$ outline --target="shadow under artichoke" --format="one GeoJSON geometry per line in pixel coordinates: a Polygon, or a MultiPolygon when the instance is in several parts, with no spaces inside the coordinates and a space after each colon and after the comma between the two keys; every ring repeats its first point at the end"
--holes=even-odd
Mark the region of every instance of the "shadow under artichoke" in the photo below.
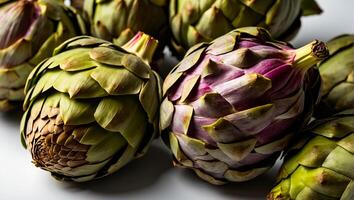
{"type": "Polygon", "coordinates": [[[234,182],[224,185],[218,186],[212,185],[202,180],[197,178],[197,175],[193,171],[189,170],[181,170],[182,174],[186,181],[191,182],[191,185],[194,185],[196,190],[199,188],[207,188],[208,190],[212,190],[226,197],[237,198],[242,198],[251,200],[252,199],[264,199],[267,194],[274,184],[276,178],[277,172],[279,169],[281,160],[278,160],[276,165],[272,168],[266,173],[249,181],[245,182],[234,182]]]}
{"type": "Polygon", "coordinates": [[[116,173],[102,179],[92,181],[83,183],[67,182],[58,182],[64,189],[69,190],[80,190],[78,191],[86,190],[106,196],[114,195],[116,194],[136,192],[138,190],[146,188],[156,183],[161,175],[166,172],[172,167],[171,163],[171,159],[170,155],[163,145],[160,140],[156,140],[151,146],[149,150],[145,156],[130,163],[124,167],[116,173]]]}
{"type": "MultiPolygon", "coordinates": [[[[19,126],[23,112],[21,108],[15,108],[17,109],[10,111],[12,112],[6,112],[0,113],[0,120],[7,124],[14,126],[19,126]]],[[[19,135],[17,134],[13,134],[17,136],[19,135]]]]}

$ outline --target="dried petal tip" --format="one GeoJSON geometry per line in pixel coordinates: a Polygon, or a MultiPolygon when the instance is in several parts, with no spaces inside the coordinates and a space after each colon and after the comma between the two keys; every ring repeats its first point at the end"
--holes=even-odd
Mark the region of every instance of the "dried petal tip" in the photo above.
{"type": "Polygon", "coordinates": [[[314,55],[318,58],[322,60],[328,57],[329,55],[329,51],[325,43],[321,41],[317,41],[317,39],[314,44],[312,46],[312,51],[314,55]]]}
{"type": "Polygon", "coordinates": [[[304,16],[315,15],[321,14],[323,12],[321,8],[315,0],[306,0],[302,1],[301,7],[302,13],[304,16]]]}
{"type": "Polygon", "coordinates": [[[290,196],[288,194],[289,190],[288,185],[284,184],[285,185],[278,185],[272,189],[272,190],[267,196],[267,200],[286,200],[290,199],[290,196]]]}
{"type": "Polygon", "coordinates": [[[142,32],[138,32],[132,39],[123,46],[124,49],[130,52],[135,54],[144,60],[148,64],[152,62],[152,59],[158,45],[158,41],[152,37],[142,32]]]}
{"type": "Polygon", "coordinates": [[[294,66],[298,68],[301,68],[306,70],[312,67],[329,56],[329,52],[327,47],[324,42],[323,42],[316,40],[301,48],[296,50],[296,56],[294,62],[294,66]]]}

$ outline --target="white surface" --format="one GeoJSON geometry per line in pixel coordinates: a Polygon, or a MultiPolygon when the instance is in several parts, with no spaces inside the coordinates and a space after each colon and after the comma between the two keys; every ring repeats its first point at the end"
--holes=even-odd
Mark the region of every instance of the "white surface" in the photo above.
{"type": "MultiPolygon", "coordinates": [[[[213,186],[200,180],[191,172],[187,170],[172,168],[170,155],[163,145],[157,141],[145,157],[130,164],[117,173],[106,178],[84,184],[62,183],[55,180],[47,173],[33,166],[30,161],[30,154],[21,147],[19,133],[19,116],[0,113],[0,120],[0,200],[15,200],[20,199],[35,200],[77,200],[81,199],[90,200],[138,200],[142,199],[155,200],[193,199],[214,200],[238,200],[263,199],[273,184],[276,169],[252,181],[245,183],[231,184],[224,186],[213,186]]],[[[324,11],[323,15],[304,18],[301,30],[297,37],[292,43],[296,46],[302,45],[316,38],[325,41],[337,35],[345,33],[354,33],[354,17],[353,12],[354,0],[343,0],[339,1],[329,0],[318,0],[324,11]]],[[[168,59],[167,63],[173,63],[172,59],[168,59]]]]}

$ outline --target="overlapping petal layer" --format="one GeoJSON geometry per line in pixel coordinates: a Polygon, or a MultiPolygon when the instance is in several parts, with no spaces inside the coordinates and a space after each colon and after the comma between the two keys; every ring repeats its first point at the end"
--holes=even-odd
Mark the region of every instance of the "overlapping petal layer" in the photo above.
{"type": "MultiPolygon", "coordinates": [[[[146,33],[159,40],[159,47],[157,51],[158,55],[162,52],[168,37],[168,19],[166,9],[168,2],[167,0],[89,0],[85,0],[83,3],[84,16],[90,25],[90,29],[91,35],[110,41],[118,45],[123,45],[133,37],[137,32],[141,31],[146,33]]],[[[74,1],[74,4],[80,5],[80,1],[74,1]]]]}
{"type": "Polygon", "coordinates": [[[23,90],[26,80],[32,69],[44,59],[52,55],[54,49],[64,41],[72,37],[85,33],[85,29],[83,21],[76,11],[68,7],[56,0],[39,0],[35,1],[25,0],[4,0],[0,2],[0,22],[1,26],[0,33],[0,110],[6,111],[12,109],[15,104],[24,99],[24,95],[23,90]]]}
{"type": "Polygon", "coordinates": [[[327,116],[348,109],[354,109],[354,35],[344,35],[336,38],[328,42],[328,46],[330,53],[330,57],[325,60],[319,64],[319,70],[322,78],[323,86],[321,89],[321,94],[322,98],[320,103],[316,110],[316,116],[327,116]]]}
{"type": "Polygon", "coordinates": [[[294,134],[310,119],[314,105],[318,99],[320,84],[320,78],[317,70],[312,68],[316,63],[326,57],[328,53],[323,43],[317,41],[297,50],[293,49],[285,43],[272,40],[267,32],[261,28],[250,27],[235,30],[209,43],[202,43],[191,48],[184,59],[176,66],[166,78],[163,86],[164,98],[160,109],[161,115],[161,129],[174,155],[176,164],[182,166],[194,169],[203,179],[215,184],[220,184],[230,181],[246,181],[259,175],[271,167],[294,134]]]}
{"type": "MultiPolygon", "coordinates": [[[[29,78],[26,86],[25,113],[21,124],[22,139],[25,145],[32,155],[33,161],[37,166],[49,171],[56,177],[60,179],[78,181],[86,181],[108,175],[116,171],[132,160],[144,154],[153,138],[158,132],[158,110],[161,98],[160,80],[158,76],[141,58],[125,50],[106,41],[86,36],[79,36],[65,42],[55,50],[54,56],[44,61],[34,69],[29,78]]],[[[140,52],[153,51],[148,55],[152,56],[157,44],[151,37],[139,34],[131,42],[129,46],[133,47],[135,45],[141,47],[140,52]]]]}
{"type": "Polygon", "coordinates": [[[300,19],[302,15],[306,15],[319,14],[321,10],[314,0],[265,0],[259,1],[237,0],[219,0],[209,1],[187,0],[170,0],[170,24],[173,35],[171,43],[172,49],[176,52],[179,57],[183,57],[186,51],[195,44],[202,42],[209,42],[218,37],[234,29],[249,26],[257,26],[267,28],[275,38],[288,39],[296,35],[301,25],[300,19]]]}
{"type": "Polygon", "coordinates": [[[325,119],[319,119],[311,124],[309,130],[303,133],[304,137],[294,147],[288,154],[278,176],[278,182],[268,196],[269,200],[333,200],[349,200],[354,198],[354,174],[353,170],[354,166],[354,110],[348,110],[325,119]]]}

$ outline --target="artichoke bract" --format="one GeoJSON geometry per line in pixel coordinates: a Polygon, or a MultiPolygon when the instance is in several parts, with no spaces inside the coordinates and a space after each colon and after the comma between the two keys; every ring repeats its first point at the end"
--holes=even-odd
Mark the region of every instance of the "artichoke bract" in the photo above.
{"type": "Polygon", "coordinates": [[[84,15],[90,26],[91,35],[110,41],[118,45],[122,45],[132,38],[138,31],[141,31],[152,36],[159,41],[159,46],[156,52],[157,54],[161,54],[168,37],[168,18],[166,10],[168,0],[89,0],[85,0],[83,4],[84,15]]]}
{"type": "Polygon", "coordinates": [[[169,17],[171,29],[173,34],[173,38],[170,44],[173,50],[178,57],[182,57],[189,48],[194,45],[201,42],[209,42],[218,37],[234,29],[249,26],[257,26],[267,28],[274,37],[282,39],[291,39],[298,31],[301,25],[300,17],[303,15],[321,14],[321,10],[314,0],[262,0],[258,1],[236,0],[223,0],[209,1],[187,0],[171,0],[169,17]]]}
{"type": "Polygon", "coordinates": [[[234,30],[210,43],[201,43],[191,48],[184,59],[172,70],[165,80],[163,86],[164,98],[160,110],[160,126],[163,131],[162,135],[173,153],[175,165],[193,169],[200,177],[214,184],[221,184],[231,181],[239,182],[249,180],[263,173],[273,165],[278,156],[293,136],[310,118],[315,104],[318,100],[320,85],[320,79],[318,71],[312,67],[319,61],[326,57],[328,52],[323,42],[315,41],[297,50],[292,48],[285,43],[273,40],[265,29],[254,27],[249,27],[234,30]]]}
{"type": "Polygon", "coordinates": [[[156,73],[148,65],[157,46],[157,41],[141,32],[125,45],[124,49],[106,41],[87,36],[81,36],[68,40],[55,50],[54,56],[44,61],[35,68],[31,74],[26,85],[26,96],[24,107],[26,111],[23,117],[21,127],[22,141],[31,154],[35,165],[50,172],[58,179],[81,182],[103,177],[116,171],[132,160],[144,154],[147,150],[151,141],[158,132],[158,110],[161,99],[161,81],[156,73]]]}
{"type": "Polygon", "coordinates": [[[323,84],[321,90],[321,94],[322,98],[320,103],[316,110],[316,116],[328,116],[332,114],[340,112],[347,109],[354,109],[354,35],[344,35],[336,38],[328,42],[328,46],[330,54],[328,58],[319,64],[319,69],[321,76],[323,84]]]}
{"type": "Polygon", "coordinates": [[[85,28],[84,23],[76,11],[71,8],[66,6],[57,0],[2,0],[0,3],[0,22],[1,26],[0,31],[0,110],[6,111],[11,109],[24,99],[24,94],[23,90],[26,80],[32,69],[44,59],[52,55],[54,49],[64,41],[72,37],[85,33],[85,28]]]}
{"type": "Polygon", "coordinates": [[[80,11],[84,10],[83,9],[84,0],[70,0],[70,5],[80,11]]]}
{"type": "Polygon", "coordinates": [[[278,185],[272,190],[268,196],[268,200],[354,200],[354,110],[347,110],[327,118],[314,121],[304,133],[304,137],[300,140],[295,145],[285,158],[285,162],[280,171],[278,178],[278,185]]]}

